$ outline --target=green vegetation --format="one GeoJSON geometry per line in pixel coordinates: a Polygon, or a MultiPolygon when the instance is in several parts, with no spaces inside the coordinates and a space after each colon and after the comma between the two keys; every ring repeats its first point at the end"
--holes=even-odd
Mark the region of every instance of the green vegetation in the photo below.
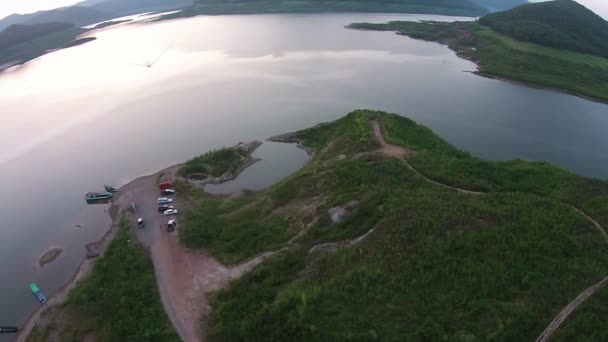
{"type": "Polygon", "coordinates": [[[490,76],[496,76],[523,82],[534,85],[562,90],[573,94],[585,96],[603,101],[608,101],[608,58],[566,50],[562,50],[516,40],[500,34],[475,22],[456,22],[452,23],[432,22],[392,22],[385,24],[375,24],[361,23],[351,24],[351,28],[372,30],[391,31],[417,39],[436,41],[447,45],[457,52],[459,56],[472,60],[479,65],[479,74],[490,76]]]}
{"type": "Polygon", "coordinates": [[[426,135],[419,131],[427,130],[410,121],[404,120],[397,116],[384,116],[381,122],[385,132],[385,139],[392,144],[413,148],[418,151],[409,161],[414,167],[430,178],[445,184],[467,189],[489,192],[525,192],[532,193],[545,197],[553,198],[581,209],[589,214],[602,224],[608,226],[608,182],[599,180],[580,177],[567,171],[542,162],[530,162],[519,160],[498,163],[485,161],[471,156],[455,149],[440,138],[428,131],[426,135]]]}
{"type": "MultiPolygon", "coordinates": [[[[180,232],[180,241],[185,245],[192,248],[206,248],[222,261],[228,263],[233,263],[266,250],[276,248],[295,234],[290,229],[288,220],[274,215],[264,219],[259,219],[259,206],[247,207],[236,211],[234,203],[223,207],[220,200],[210,198],[203,201],[196,209],[189,212],[185,221],[182,225],[180,232]]],[[[238,200],[236,203],[241,204],[238,200]]]]}
{"type": "Polygon", "coordinates": [[[528,0],[474,0],[474,2],[485,8],[486,8],[492,12],[498,11],[502,11],[510,9],[521,5],[528,4],[528,0]]]}
{"type": "Polygon", "coordinates": [[[180,341],[163,309],[156,285],[153,266],[144,247],[138,243],[126,219],[122,219],[116,237],[111,242],[104,256],[96,262],[91,274],[71,291],[67,302],[51,312],[51,321],[35,330],[29,337],[29,341],[46,341],[50,333],[57,334],[60,341],[81,341],[92,335],[101,341],[180,341]]]}
{"type": "Polygon", "coordinates": [[[479,20],[481,24],[488,26],[500,33],[510,36],[519,40],[531,42],[560,49],[565,49],[608,57],[608,22],[574,0],[555,0],[551,1],[521,6],[508,11],[491,14],[479,20]]]}
{"type": "Polygon", "coordinates": [[[17,60],[23,63],[38,57],[46,53],[50,50],[64,47],[75,39],[79,35],[87,31],[69,24],[55,23],[31,25],[14,25],[0,32],[0,65],[8,62],[17,60]]]}
{"type": "Polygon", "coordinates": [[[210,174],[211,176],[218,177],[228,172],[235,173],[241,165],[243,159],[247,158],[247,152],[240,148],[223,148],[216,150],[210,151],[200,156],[198,156],[186,162],[184,166],[180,170],[181,175],[186,176],[196,174],[201,174],[205,175],[210,174]]]}
{"type": "MultiPolygon", "coordinates": [[[[608,246],[598,231],[586,218],[563,202],[562,197],[599,219],[608,217],[608,201],[598,194],[608,192],[608,183],[582,178],[540,163],[491,163],[475,159],[451,146],[426,128],[397,115],[368,111],[356,111],[339,120],[295,133],[295,137],[316,150],[313,160],[300,171],[265,191],[224,199],[187,191],[185,196],[193,204],[183,220],[181,233],[201,237],[196,246],[211,248],[222,260],[237,261],[270,250],[286,249],[212,298],[215,317],[210,328],[212,340],[230,341],[237,340],[531,340],[541,333],[556,313],[581,291],[605,276],[608,271],[608,246]],[[464,194],[431,184],[410,170],[402,160],[377,154],[370,122],[378,119],[386,139],[415,151],[409,160],[418,167],[422,158],[448,162],[438,164],[447,179],[469,181],[465,171],[481,167],[480,178],[488,167],[506,177],[502,184],[489,176],[479,182],[490,193],[482,196],[464,194]],[[309,252],[313,246],[360,237],[374,228],[373,232],[355,245],[322,252],[309,252]],[[333,224],[327,210],[353,201],[357,203],[342,221],[333,224]],[[559,192],[548,191],[557,184],[561,186],[559,192]]],[[[599,317],[592,327],[596,330],[607,330],[599,317]]]]}

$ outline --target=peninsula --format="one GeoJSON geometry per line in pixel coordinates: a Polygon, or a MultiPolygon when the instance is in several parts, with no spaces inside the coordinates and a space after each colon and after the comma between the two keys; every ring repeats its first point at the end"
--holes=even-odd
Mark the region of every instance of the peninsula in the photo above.
{"type": "Polygon", "coordinates": [[[354,23],[347,27],[355,29],[390,31],[416,39],[434,41],[446,45],[461,57],[474,61],[478,66],[477,74],[522,82],[528,85],[553,89],[603,102],[608,102],[608,23],[591,11],[573,0],[557,0],[520,6],[508,11],[490,14],[474,22],[413,22],[397,21],[384,24],[354,23]]]}
{"type": "MultiPolygon", "coordinates": [[[[144,229],[129,228],[130,213],[119,222],[119,233],[90,276],[75,288],[67,306],[92,315],[86,326],[74,322],[59,334],[97,329],[109,338],[127,338],[137,331],[168,340],[177,338],[167,324],[169,320],[182,340],[263,340],[344,340],[478,339],[529,340],[554,336],[565,338],[608,336],[603,320],[608,270],[608,182],[582,177],[541,162],[513,161],[496,163],[478,159],[451,146],[427,128],[399,115],[359,109],[336,121],[280,136],[274,140],[301,144],[314,154],[308,164],[296,173],[265,190],[229,196],[210,195],[201,190],[189,176],[201,171],[211,176],[233,173],[251,158],[240,146],[207,153],[188,162],[137,180],[123,187],[115,205],[127,210],[132,200],[157,196],[157,181],[173,181],[178,194],[175,203],[182,211],[177,236],[159,229],[156,219],[144,229]],[[128,319],[115,321],[111,304],[119,298],[128,303],[142,296],[129,288],[150,289],[145,295],[148,305],[129,304],[128,319]],[[136,246],[152,236],[159,241],[151,245],[149,257],[136,246]],[[161,302],[168,316],[158,312],[161,302]],[[102,300],[109,294],[114,300],[102,300]]],[[[63,325],[52,321],[37,328],[35,336],[47,336],[63,325]]],[[[140,215],[150,209],[139,208],[140,215]]]]}

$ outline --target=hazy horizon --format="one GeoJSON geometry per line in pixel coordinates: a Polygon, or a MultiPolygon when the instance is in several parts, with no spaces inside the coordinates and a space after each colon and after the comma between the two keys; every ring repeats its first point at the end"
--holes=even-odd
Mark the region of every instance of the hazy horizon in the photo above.
{"type": "MultiPolygon", "coordinates": [[[[12,14],[17,13],[21,14],[32,13],[37,11],[46,10],[72,5],[82,1],[83,0],[3,0],[0,4],[0,18],[3,18],[12,14]]],[[[597,13],[599,15],[606,19],[608,18],[608,1],[604,0],[575,0],[597,13]]],[[[532,0],[533,2],[548,1],[550,0],[532,0]]]]}

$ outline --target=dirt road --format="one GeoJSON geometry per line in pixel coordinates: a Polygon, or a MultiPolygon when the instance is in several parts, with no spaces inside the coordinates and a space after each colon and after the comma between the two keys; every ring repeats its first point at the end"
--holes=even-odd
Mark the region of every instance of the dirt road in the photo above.
{"type": "Polygon", "coordinates": [[[450,189],[459,192],[474,195],[485,195],[485,193],[463,189],[440,183],[429,178],[420,172],[416,169],[407,161],[406,157],[414,153],[412,150],[402,147],[386,143],[381,132],[378,121],[372,121],[372,125],[374,134],[377,140],[380,145],[378,152],[390,156],[400,158],[408,168],[423,178],[427,181],[438,186],[450,189]]]}
{"type": "MultiPolygon", "coordinates": [[[[225,286],[232,280],[240,277],[277,252],[264,253],[238,265],[225,266],[203,250],[192,250],[179,245],[177,232],[167,232],[166,225],[170,218],[157,211],[157,199],[160,195],[157,185],[159,181],[174,181],[176,172],[179,166],[175,166],[153,175],[138,178],[121,189],[120,196],[120,207],[129,209],[134,202],[137,211],[131,217],[134,223],[137,218],[144,218],[145,227],[137,230],[138,239],[148,248],[154,265],[156,279],[162,303],[173,325],[184,342],[205,341],[208,319],[211,313],[211,308],[207,299],[208,294],[225,286]]],[[[174,205],[179,210],[180,206],[178,200],[174,205]]],[[[179,215],[177,218],[179,231],[179,215]]]]}

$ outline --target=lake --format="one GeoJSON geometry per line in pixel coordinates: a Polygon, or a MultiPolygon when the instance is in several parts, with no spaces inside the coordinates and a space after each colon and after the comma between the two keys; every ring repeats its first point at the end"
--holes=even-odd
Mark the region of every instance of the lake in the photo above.
{"type": "MultiPolygon", "coordinates": [[[[413,40],[390,33],[348,30],[343,27],[351,22],[401,20],[454,20],[459,18],[416,15],[348,14],[311,15],[268,15],[200,17],[166,22],[124,25],[91,33],[99,39],[77,47],[48,54],[22,67],[15,67],[0,75],[0,189],[2,228],[0,232],[0,267],[3,273],[0,295],[0,325],[13,325],[23,321],[37,305],[27,285],[34,280],[45,293],[52,294],[70,278],[85,253],[84,244],[102,236],[110,224],[105,206],[86,206],[83,197],[86,191],[101,190],[104,183],[120,186],[137,177],[168,167],[211,149],[292,131],[335,119],[357,108],[381,109],[406,115],[428,126],[456,146],[480,157],[496,160],[517,158],[547,161],[584,175],[608,178],[608,106],[576,97],[480,77],[464,71],[476,70],[474,63],[457,58],[453,52],[438,44],[413,40]],[[40,269],[37,260],[51,246],[65,249],[56,261],[40,269]]],[[[282,178],[305,160],[299,154],[293,163],[262,162],[248,174],[258,186],[282,178]]],[[[274,151],[272,146],[259,150],[268,155],[290,155],[287,150],[274,151]]],[[[292,146],[290,152],[304,153],[292,146]]]]}

